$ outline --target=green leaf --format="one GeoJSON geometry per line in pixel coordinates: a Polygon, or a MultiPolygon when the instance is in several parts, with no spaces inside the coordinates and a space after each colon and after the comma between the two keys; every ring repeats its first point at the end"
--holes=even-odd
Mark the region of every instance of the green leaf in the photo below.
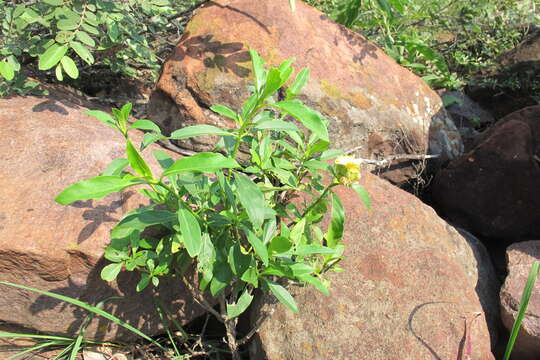
{"type": "Polygon", "coordinates": [[[86,32],[82,31],[78,31],[77,33],[76,31],[76,38],[80,41],[88,46],[93,47],[91,48],[95,47],[95,42],[86,32]]]}
{"type": "Polygon", "coordinates": [[[13,80],[15,73],[14,69],[11,64],[5,61],[0,61],[0,75],[2,75],[5,79],[9,81],[13,80]]]}
{"type": "Polygon", "coordinates": [[[232,273],[229,266],[226,262],[219,261],[215,263],[214,267],[213,276],[210,286],[210,291],[213,297],[214,296],[218,295],[223,289],[229,285],[233,277],[232,273]]]}
{"type": "Polygon", "coordinates": [[[140,179],[125,179],[119,176],[100,176],[79,182],[69,186],[65,189],[56,197],[55,201],[63,205],[66,205],[79,200],[84,200],[101,198],[113,192],[117,192],[127,187],[143,183],[144,181],[140,179]]]}
{"type": "Polygon", "coordinates": [[[308,80],[309,79],[310,71],[308,68],[303,68],[297,75],[292,85],[286,90],[287,98],[291,98],[295,96],[300,93],[301,90],[305,84],[308,80]]]}
{"type": "Polygon", "coordinates": [[[343,236],[344,225],[345,217],[344,209],[340,199],[335,193],[332,193],[332,205],[331,222],[326,235],[326,239],[328,247],[333,248],[340,242],[343,236]]]}
{"type": "Polygon", "coordinates": [[[65,31],[74,30],[78,28],[78,22],[70,19],[62,19],[58,21],[57,24],[58,29],[65,31]]]}
{"type": "Polygon", "coordinates": [[[147,133],[145,134],[144,134],[142,142],[141,141],[140,151],[144,151],[147,147],[156,142],[162,140],[167,139],[167,137],[161,134],[157,133],[147,133]]]}
{"type": "Polygon", "coordinates": [[[140,281],[137,283],[136,287],[136,291],[139,292],[143,290],[149,285],[151,277],[150,276],[148,273],[143,273],[142,272],[140,281]]]}
{"type": "Polygon", "coordinates": [[[255,85],[257,92],[259,92],[264,84],[265,82],[265,77],[264,62],[257,52],[254,49],[250,48],[249,51],[252,61],[253,70],[255,77],[255,85]]]}
{"type": "Polygon", "coordinates": [[[145,130],[154,131],[157,133],[161,133],[161,131],[158,125],[153,122],[149,120],[143,120],[145,119],[141,120],[138,120],[133,123],[130,127],[130,129],[138,129],[145,130]]]}
{"type": "Polygon", "coordinates": [[[240,166],[234,159],[226,157],[219,153],[201,152],[194,155],[177,160],[172,166],[163,173],[163,176],[183,172],[214,172],[224,168],[239,168],[240,166]]]}
{"type": "Polygon", "coordinates": [[[268,248],[268,252],[277,254],[284,253],[288,252],[291,248],[292,244],[289,238],[284,236],[277,236],[272,239],[268,248]]]}
{"type": "Polygon", "coordinates": [[[63,81],[63,73],[61,64],[57,64],[57,66],[55,68],[55,75],[58,81],[63,81]]]}
{"type": "Polygon", "coordinates": [[[249,292],[247,288],[246,288],[238,300],[236,304],[232,305],[228,304],[226,305],[227,309],[227,315],[229,319],[235,318],[241,314],[248,308],[251,303],[253,299],[253,297],[249,292]]]}
{"type": "Polygon", "coordinates": [[[75,63],[69,56],[64,56],[60,61],[65,72],[73,79],[77,79],[79,75],[79,71],[76,64],[75,63]]]}
{"type": "Polygon", "coordinates": [[[184,244],[191,258],[198,256],[201,248],[201,231],[200,226],[197,220],[194,215],[192,215],[190,211],[186,209],[180,208],[177,212],[179,224],[183,239],[184,244]]]}
{"type": "Polygon", "coordinates": [[[79,42],[75,41],[71,41],[70,44],[71,47],[80,58],[88,64],[91,65],[94,63],[94,58],[90,51],[82,44],[79,42]]]}
{"type": "Polygon", "coordinates": [[[106,281],[114,281],[120,272],[122,268],[122,263],[114,263],[106,266],[102,269],[101,274],[101,278],[106,281]]]}
{"type": "Polygon", "coordinates": [[[357,192],[367,209],[371,209],[371,200],[367,191],[364,187],[358,184],[354,183],[352,185],[351,183],[351,188],[357,192]]]}
{"type": "Polygon", "coordinates": [[[252,255],[246,255],[242,252],[241,245],[237,243],[230,248],[228,256],[228,261],[230,265],[232,272],[239,277],[247,270],[251,263],[252,255]]]}
{"type": "Polygon", "coordinates": [[[510,338],[508,341],[503,360],[508,360],[510,356],[521,326],[522,321],[525,315],[528,305],[531,296],[533,291],[534,285],[540,269],[540,261],[535,261],[532,265],[530,271],[527,281],[524,288],[519,306],[518,313],[516,317],[511,331],[510,338]]]}
{"type": "Polygon", "coordinates": [[[333,255],[335,252],[335,250],[331,248],[316,244],[307,244],[309,245],[305,245],[297,246],[299,247],[295,250],[294,254],[302,256],[309,255],[318,254],[329,255],[333,255]]]}
{"type": "Polygon", "coordinates": [[[272,68],[268,71],[268,73],[265,85],[261,95],[261,101],[265,99],[276,91],[281,87],[282,83],[281,76],[281,72],[278,70],[280,69],[272,68]]]}
{"type": "Polygon", "coordinates": [[[65,0],[41,0],[45,3],[49,5],[55,6],[59,6],[63,5],[64,1],[65,0]]]}
{"type": "Polygon", "coordinates": [[[235,173],[234,175],[236,184],[236,191],[241,204],[245,208],[250,219],[255,229],[257,229],[261,227],[264,221],[266,204],[263,194],[256,184],[246,176],[242,174],[235,173]]]}
{"type": "Polygon", "coordinates": [[[153,225],[157,225],[157,224],[166,226],[177,219],[177,214],[166,210],[155,210],[151,207],[143,207],[132,211],[125,215],[123,219],[115,226],[111,232],[111,238],[116,239],[123,239],[128,237],[136,231],[141,232],[146,228],[153,225]]]}
{"type": "Polygon", "coordinates": [[[314,110],[306,106],[297,100],[287,100],[279,102],[270,105],[279,109],[299,120],[302,124],[322,140],[329,141],[328,131],[323,116],[314,110]]]}
{"type": "Polygon", "coordinates": [[[109,114],[102,111],[96,110],[88,110],[84,112],[86,114],[93,117],[97,119],[103,123],[113,128],[114,129],[118,130],[118,128],[116,122],[109,114]]]}
{"type": "Polygon", "coordinates": [[[268,250],[264,244],[253,232],[248,229],[244,229],[245,232],[247,236],[248,241],[255,251],[256,254],[258,255],[265,265],[267,265],[269,260],[268,254],[268,250]]]}
{"type": "Polygon", "coordinates": [[[241,277],[241,280],[251,284],[255,287],[257,288],[258,286],[258,276],[257,272],[256,263],[255,263],[251,265],[253,266],[249,268],[248,268],[241,277]]]}
{"type": "Polygon", "coordinates": [[[138,174],[144,177],[152,179],[153,177],[152,172],[144,160],[135,148],[132,143],[128,138],[126,144],[126,151],[129,163],[134,171],[138,174]]]}
{"type": "Polygon", "coordinates": [[[165,170],[167,169],[174,164],[174,161],[165,151],[161,150],[154,150],[152,153],[163,169],[165,170]]]}
{"type": "Polygon", "coordinates": [[[129,165],[129,161],[127,159],[123,158],[117,158],[111,162],[103,172],[101,175],[108,176],[120,176],[123,170],[129,165]]]}
{"type": "Polygon", "coordinates": [[[278,300],[296,314],[298,314],[298,308],[296,303],[294,299],[286,289],[282,286],[270,280],[263,278],[263,280],[270,290],[278,300]]]}
{"type": "Polygon", "coordinates": [[[255,129],[258,130],[263,130],[284,131],[299,131],[298,127],[293,123],[288,121],[278,120],[269,120],[265,121],[259,122],[255,124],[255,129]]]}
{"type": "Polygon", "coordinates": [[[210,125],[206,125],[202,124],[204,125],[199,125],[189,126],[175,131],[171,133],[169,139],[179,140],[198,136],[207,135],[217,135],[224,136],[231,135],[229,132],[217,127],[210,125]]]}
{"type": "Polygon", "coordinates": [[[38,66],[39,70],[48,70],[55,66],[62,58],[66,54],[68,47],[65,45],[54,44],[48,48],[39,58],[38,66]]]}
{"type": "Polygon", "coordinates": [[[224,105],[218,104],[217,104],[210,107],[211,110],[221,115],[234,120],[238,123],[238,116],[235,111],[224,105]]]}
{"type": "Polygon", "coordinates": [[[297,278],[304,283],[308,283],[314,286],[314,287],[325,295],[329,295],[330,293],[326,285],[317,277],[312,276],[308,275],[304,275],[297,278]]]}

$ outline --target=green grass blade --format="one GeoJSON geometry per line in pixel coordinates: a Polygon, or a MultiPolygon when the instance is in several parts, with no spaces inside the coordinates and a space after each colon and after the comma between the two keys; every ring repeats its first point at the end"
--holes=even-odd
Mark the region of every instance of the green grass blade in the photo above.
{"type": "Polygon", "coordinates": [[[67,302],[82,308],[95,314],[103,317],[113,322],[118,325],[123,327],[127,329],[150,342],[158,347],[162,350],[166,350],[163,346],[136,328],[107,312],[78,300],[68,297],[46,291],[41,290],[33,288],[18,284],[15,284],[3,281],[0,281],[0,285],[1,284],[18,288],[38,293],[54,298],[67,302]]]}
{"type": "Polygon", "coordinates": [[[536,261],[532,264],[528,279],[524,288],[518,311],[518,314],[514,322],[509,341],[508,341],[506,349],[503,360],[508,360],[510,357],[512,351],[521,326],[521,324],[528,306],[529,301],[534,285],[536,279],[540,268],[540,261],[536,261]]]}
{"type": "Polygon", "coordinates": [[[81,345],[84,337],[84,331],[80,331],[75,341],[72,345],[72,348],[69,360],[76,360],[77,355],[80,349],[81,349],[81,345]]]}
{"type": "Polygon", "coordinates": [[[48,340],[69,341],[67,342],[75,340],[73,338],[56,336],[49,335],[29,334],[24,334],[5,332],[0,332],[0,338],[23,338],[44,339],[48,340]]]}
{"type": "Polygon", "coordinates": [[[65,345],[65,343],[64,342],[56,341],[49,341],[51,342],[47,342],[36,345],[28,348],[24,350],[5,359],[6,360],[10,360],[15,359],[33,351],[35,351],[51,346],[56,346],[65,345]]]}
{"type": "Polygon", "coordinates": [[[59,360],[63,358],[71,349],[74,344],[72,342],[70,345],[66,347],[51,360],[59,360]]]}

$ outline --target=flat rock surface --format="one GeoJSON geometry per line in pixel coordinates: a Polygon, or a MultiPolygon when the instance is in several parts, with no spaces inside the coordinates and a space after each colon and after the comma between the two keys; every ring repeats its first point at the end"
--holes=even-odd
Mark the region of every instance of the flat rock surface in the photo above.
{"type": "MultiPolygon", "coordinates": [[[[140,275],[134,273],[121,273],[118,284],[100,280],[100,269],[109,262],[102,258],[103,248],[109,243],[109,231],[125,212],[149,202],[130,188],[120,194],[112,194],[103,199],[80,201],[68,206],[59,205],[53,200],[64,188],[75,182],[99,175],[114,158],[124,157],[124,141],[121,134],[82,112],[88,108],[62,96],[52,96],[44,98],[33,97],[0,99],[0,161],[2,168],[0,175],[0,280],[21,284],[75,298],[93,305],[112,296],[124,296],[121,300],[110,301],[104,308],[137,328],[150,334],[158,332],[160,325],[152,299],[158,294],[171,303],[171,312],[177,314],[182,324],[201,314],[202,310],[192,303],[190,294],[179,284],[165,284],[153,292],[150,288],[141,293],[135,293],[135,287],[140,275]]],[[[74,335],[87,314],[82,310],[48,297],[1,285],[0,308],[0,320],[43,332],[74,335]]],[[[107,340],[132,338],[132,335],[103,319],[95,319],[86,332],[87,337],[107,340]]],[[[137,145],[143,136],[134,132],[134,139],[137,145]]],[[[144,156],[150,161],[152,149],[147,149],[144,156]]],[[[152,168],[157,169],[157,161],[151,160],[152,168]]]]}
{"type": "MultiPolygon", "coordinates": [[[[330,119],[330,136],[334,147],[348,150],[356,148],[359,155],[375,158],[398,154],[425,154],[429,145],[432,153],[440,154],[444,158],[453,158],[461,152],[463,146],[459,133],[444,110],[439,96],[418,77],[399,65],[376,46],[357,33],[348,30],[332,21],[321,12],[299,1],[296,5],[296,11],[292,13],[288,0],[219,0],[209,2],[199,9],[186,27],[185,32],[174,53],[163,66],[162,74],[149,102],[149,116],[167,132],[190,125],[205,124],[233,127],[233,122],[218,116],[209,109],[213,104],[223,104],[237,110],[249,95],[248,88],[253,78],[248,47],[257,50],[268,63],[274,66],[291,57],[296,57],[295,68],[309,67],[311,74],[310,80],[304,88],[301,99],[330,119]]],[[[415,170],[407,162],[386,171],[385,176],[396,184],[415,176],[415,170]]],[[[179,141],[182,147],[199,151],[212,147],[216,140],[212,136],[179,141]]]]}
{"type": "MultiPolygon", "coordinates": [[[[296,315],[281,305],[276,306],[274,313],[263,325],[251,350],[253,359],[284,360],[368,359],[375,360],[463,359],[493,359],[490,347],[490,336],[485,314],[492,319],[497,317],[496,285],[492,266],[486,252],[473,248],[482,244],[470,244],[456,230],[439,218],[433,210],[411,195],[368,173],[361,181],[368,191],[373,201],[372,210],[368,212],[353,191],[342,187],[338,191],[346,211],[345,238],[345,258],[340,264],[345,272],[329,274],[332,281],[329,297],[312,288],[289,287],[298,304],[300,314],[296,315]],[[481,290],[482,285],[490,288],[481,290]]],[[[260,306],[256,306],[252,315],[253,320],[260,306]]],[[[265,305],[264,312],[274,305],[265,305]]]]}

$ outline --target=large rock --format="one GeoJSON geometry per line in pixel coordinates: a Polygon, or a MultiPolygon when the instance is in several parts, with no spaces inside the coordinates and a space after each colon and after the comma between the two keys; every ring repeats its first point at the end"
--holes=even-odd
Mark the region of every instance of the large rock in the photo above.
{"type": "MultiPolygon", "coordinates": [[[[529,241],[513,244],[507,250],[507,259],[508,275],[502,288],[500,294],[502,320],[506,328],[510,331],[517,316],[522,294],[530,272],[533,262],[540,261],[540,241],[529,241]]],[[[526,313],[525,313],[512,355],[512,359],[519,360],[538,360],[540,352],[540,281],[537,280],[533,289],[526,313]]]]}
{"type": "Polygon", "coordinates": [[[483,135],[482,139],[474,149],[449,164],[447,168],[440,171],[434,179],[432,193],[434,202],[439,213],[453,223],[483,237],[503,239],[514,241],[521,238],[540,236],[540,154],[540,106],[526,108],[507,116],[483,135]]]}
{"type": "MultiPolygon", "coordinates": [[[[490,317],[498,312],[496,292],[474,291],[481,284],[486,284],[493,276],[489,257],[476,250],[452,227],[439,218],[433,210],[411,195],[368,173],[362,181],[373,200],[373,210],[367,211],[352,190],[342,188],[338,190],[346,210],[345,241],[346,245],[345,258],[340,264],[345,272],[329,274],[332,281],[329,297],[312,288],[289,287],[298,304],[300,314],[296,315],[281,305],[277,306],[273,315],[266,320],[251,348],[253,359],[284,360],[368,359],[376,360],[465,359],[469,344],[472,350],[470,359],[493,359],[485,313],[490,317]],[[484,300],[484,308],[479,298],[479,294],[491,297],[484,300]]],[[[255,307],[251,318],[255,317],[261,307],[255,307]]],[[[265,305],[264,311],[275,305],[265,305]]]]}
{"type": "MultiPolygon", "coordinates": [[[[165,284],[155,291],[134,292],[139,275],[135,273],[120,274],[118,284],[110,284],[100,279],[100,270],[107,262],[102,258],[103,250],[109,240],[109,231],[125,212],[147,202],[133,190],[111,195],[99,200],[80,201],[66,207],[54,202],[54,198],[67,186],[75,182],[98,175],[114,158],[123,156],[125,146],[122,136],[111,128],[84,114],[85,107],[63,97],[52,96],[47,98],[21,97],[0,100],[0,162],[2,166],[0,177],[0,280],[21,284],[75,298],[94,305],[114,295],[123,297],[107,304],[105,309],[148,334],[158,333],[161,325],[152,300],[154,296],[162,296],[165,302],[171,304],[171,310],[184,323],[201,314],[203,310],[194,304],[188,291],[178,284],[165,284]]],[[[48,297],[1,285],[0,308],[0,321],[44,332],[74,335],[86,316],[85,311],[48,297]]],[[[133,335],[106,320],[96,318],[85,333],[88,337],[108,340],[128,338],[133,335]]],[[[142,135],[134,134],[138,142],[142,135]]],[[[156,161],[152,161],[152,167],[157,167],[156,161]]],[[[149,148],[147,158],[152,158],[149,148]]]]}
{"type": "MultiPolygon", "coordinates": [[[[379,48],[361,36],[333,22],[316,9],[298,1],[296,11],[292,12],[287,0],[220,0],[209,2],[199,10],[186,27],[185,33],[170,59],[164,64],[161,76],[149,104],[149,117],[161,125],[166,133],[188,125],[209,123],[220,126],[233,127],[234,123],[217,115],[209,110],[209,106],[220,103],[237,110],[249,95],[247,87],[253,81],[248,47],[254,48],[273,66],[294,56],[297,68],[308,67],[311,71],[311,79],[304,89],[304,100],[331,120],[330,129],[331,139],[335,147],[347,150],[360,147],[358,154],[364,157],[374,158],[397,154],[425,154],[430,143],[433,153],[441,154],[443,158],[452,158],[463,150],[459,134],[445,112],[438,95],[419,78],[396,63],[379,48]]],[[[406,161],[386,172],[386,177],[398,184],[415,175],[415,170],[406,161]]],[[[179,141],[182,147],[198,151],[208,149],[216,142],[211,136],[179,141]]]]}

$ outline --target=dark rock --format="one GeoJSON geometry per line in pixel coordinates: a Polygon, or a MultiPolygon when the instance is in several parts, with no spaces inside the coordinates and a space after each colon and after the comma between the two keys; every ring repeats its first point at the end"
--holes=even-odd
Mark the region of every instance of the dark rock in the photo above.
{"type": "Polygon", "coordinates": [[[521,238],[540,236],[540,154],[540,106],[529,107],[509,115],[487,131],[473,150],[450,162],[447,168],[440,171],[434,178],[432,192],[433,201],[439,213],[451,222],[476,234],[495,240],[515,241],[521,238]]]}

